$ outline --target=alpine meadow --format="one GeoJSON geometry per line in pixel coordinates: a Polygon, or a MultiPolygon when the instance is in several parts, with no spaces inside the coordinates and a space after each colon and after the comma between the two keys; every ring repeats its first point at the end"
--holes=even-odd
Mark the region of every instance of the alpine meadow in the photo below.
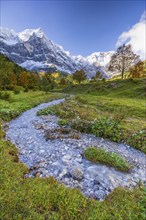
{"type": "Polygon", "coordinates": [[[0,54],[0,150],[1,154],[0,161],[0,220],[146,220],[146,215],[146,87],[146,56],[145,52],[146,22],[145,1],[109,1],[43,1],[39,0],[29,1],[1,0],[0,54]]]}

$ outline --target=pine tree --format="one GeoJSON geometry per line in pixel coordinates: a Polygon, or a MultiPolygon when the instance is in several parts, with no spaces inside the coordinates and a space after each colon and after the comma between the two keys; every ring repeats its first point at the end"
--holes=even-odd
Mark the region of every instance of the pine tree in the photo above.
{"type": "Polygon", "coordinates": [[[109,64],[109,71],[117,71],[121,73],[122,78],[123,80],[124,72],[127,71],[128,71],[131,66],[139,62],[140,60],[138,55],[134,54],[134,51],[133,53],[131,45],[125,45],[125,44],[121,46],[117,49],[116,53],[113,54],[111,58],[111,60],[109,64]]]}

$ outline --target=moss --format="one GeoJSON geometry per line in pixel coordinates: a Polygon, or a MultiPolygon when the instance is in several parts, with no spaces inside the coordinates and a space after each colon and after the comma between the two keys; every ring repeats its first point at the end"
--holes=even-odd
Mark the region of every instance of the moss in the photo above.
{"type": "Polygon", "coordinates": [[[90,147],[86,149],[84,153],[87,160],[89,160],[95,163],[100,163],[105,164],[109,166],[111,166],[120,171],[125,171],[123,172],[129,171],[130,167],[131,167],[130,164],[128,164],[124,158],[115,153],[111,152],[106,152],[104,149],[100,148],[92,147],[90,147]]]}

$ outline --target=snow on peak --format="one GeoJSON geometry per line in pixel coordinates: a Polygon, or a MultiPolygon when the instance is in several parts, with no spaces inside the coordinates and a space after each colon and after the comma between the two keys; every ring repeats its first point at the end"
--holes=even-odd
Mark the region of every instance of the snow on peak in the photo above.
{"type": "Polygon", "coordinates": [[[45,35],[41,28],[36,28],[38,29],[26,29],[23,31],[18,33],[19,38],[23,41],[24,41],[24,42],[29,40],[29,39],[34,33],[37,37],[41,38],[46,36],[45,35]]]}
{"type": "Polygon", "coordinates": [[[16,32],[12,29],[11,30],[7,28],[0,27],[0,40],[8,45],[13,45],[19,42],[19,39],[16,32]]]}
{"type": "Polygon", "coordinates": [[[85,59],[87,59],[89,63],[96,65],[106,66],[108,64],[110,60],[112,55],[113,55],[114,51],[109,51],[107,52],[95,52],[90,55],[85,59]]]}
{"type": "Polygon", "coordinates": [[[17,33],[13,30],[11,28],[11,30],[7,28],[0,27],[0,37],[1,41],[7,44],[8,45],[13,45],[19,42],[24,42],[28,41],[30,37],[34,34],[36,35],[34,36],[41,38],[45,37],[46,38],[44,33],[41,28],[33,29],[25,29],[24,31],[17,33]]]}
{"type": "Polygon", "coordinates": [[[47,69],[53,66],[57,69],[64,72],[71,73],[75,72],[78,69],[84,69],[88,76],[88,77],[92,77],[96,72],[98,70],[102,71],[104,76],[108,74],[106,73],[108,64],[114,52],[113,51],[105,52],[96,52],[86,57],[80,55],[76,56],[72,56],[69,51],[65,51],[63,47],[55,43],[47,38],[41,28],[33,29],[27,29],[21,32],[17,33],[15,31],[4,28],[0,28],[0,41],[6,44],[1,46],[0,51],[1,53],[6,54],[10,58],[20,65],[30,70],[35,69],[39,70],[40,69],[47,69]],[[25,52],[23,47],[19,47],[19,44],[23,44],[25,48],[25,52]],[[36,38],[41,38],[36,41],[34,39],[36,38]],[[11,50],[9,50],[9,45],[11,45],[11,50]]]}

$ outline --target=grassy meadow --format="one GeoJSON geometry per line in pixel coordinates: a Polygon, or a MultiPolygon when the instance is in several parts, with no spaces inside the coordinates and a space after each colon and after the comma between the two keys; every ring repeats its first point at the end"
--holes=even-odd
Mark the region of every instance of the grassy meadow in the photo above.
{"type": "Polygon", "coordinates": [[[146,123],[145,112],[146,108],[145,95],[145,87],[146,79],[128,79],[126,80],[116,80],[104,82],[91,83],[69,87],[63,90],[65,91],[63,92],[75,94],[75,96],[56,106],[50,107],[39,111],[37,115],[53,113],[57,115],[71,124],[72,127],[83,132],[92,133],[99,137],[107,138],[113,141],[126,143],[146,153],[146,123]]]}
{"type": "Polygon", "coordinates": [[[11,92],[6,92],[11,95],[6,99],[0,99],[0,148],[1,156],[0,165],[1,169],[0,182],[1,187],[0,192],[0,219],[5,220],[20,220],[18,219],[33,220],[35,219],[40,220],[145,220],[145,216],[146,192],[141,184],[133,189],[129,189],[117,188],[107,196],[103,202],[96,201],[92,198],[85,198],[78,189],[70,189],[59,183],[53,178],[41,178],[37,177],[33,178],[25,178],[25,174],[29,172],[27,167],[19,161],[17,147],[5,140],[5,134],[3,128],[5,121],[9,121],[19,115],[24,111],[33,107],[43,102],[46,102],[63,97],[65,93],[71,93],[76,95],[70,99],[68,99],[63,103],[48,109],[44,109],[37,114],[45,114],[54,113],[60,116],[60,125],[70,123],[74,128],[84,132],[91,132],[99,136],[104,137],[116,141],[124,141],[145,152],[144,144],[144,136],[145,122],[144,113],[145,109],[144,92],[144,88],[145,80],[141,80],[92,83],[84,85],[78,85],[64,89],[63,93],[45,93],[41,91],[31,91],[24,93],[22,90],[18,95],[11,92]]]}

